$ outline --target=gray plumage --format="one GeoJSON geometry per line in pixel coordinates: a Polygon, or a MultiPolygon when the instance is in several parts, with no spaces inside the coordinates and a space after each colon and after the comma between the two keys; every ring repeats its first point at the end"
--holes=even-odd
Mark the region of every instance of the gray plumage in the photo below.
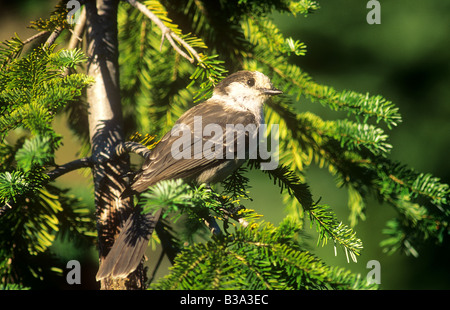
{"type": "MultiPolygon", "coordinates": [[[[188,146],[191,154],[185,158],[174,159],[172,148],[180,137],[173,135],[172,131],[165,134],[130,182],[130,188],[124,192],[123,197],[142,192],[159,181],[179,178],[198,183],[215,183],[221,181],[239,167],[246,159],[237,156],[241,141],[245,141],[245,145],[247,149],[249,139],[256,134],[260,124],[264,121],[262,111],[263,103],[269,96],[280,94],[280,90],[274,88],[268,78],[260,72],[239,71],[222,80],[214,89],[213,96],[206,101],[190,109],[179,118],[175,125],[184,125],[189,129],[191,142],[188,146]],[[233,139],[228,140],[223,136],[216,137],[217,147],[222,148],[222,157],[211,157],[211,151],[203,153],[205,144],[212,139],[214,135],[203,135],[203,129],[209,124],[213,124],[225,134],[227,124],[240,124],[244,126],[252,125],[256,132],[242,131],[237,131],[233,139]],[[194,131],[194,117],[201,117],[202,129],[200,134],[194,131]],[[225,157],[231,148],[234,152],[232,158],[225,157]]],[[[125,222],[111,250],[101,265],[96,277],[99,280],[109,276],[123,278],[136,269],[143,257],[147,243],[155,227],[159,215],[142,215],[136,210],[125,222]]],[[[217,148],[205,148],[208,150],[219,151],[217,148]]],[[[245,153],[247,157],[249,150],[245,149],[245,153]]]]}

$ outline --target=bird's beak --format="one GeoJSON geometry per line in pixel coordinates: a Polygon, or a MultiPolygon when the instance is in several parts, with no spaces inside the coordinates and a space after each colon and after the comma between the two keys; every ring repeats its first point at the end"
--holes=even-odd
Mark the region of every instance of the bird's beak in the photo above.
{"type": "Polygon", "coordinates": [[[271,96],[274,95],[278,95],[284,93],[280,90],[275,88],[270,88],[272,89],[265,89],[263,90],[264,94],[271,95],[271,96]]]}

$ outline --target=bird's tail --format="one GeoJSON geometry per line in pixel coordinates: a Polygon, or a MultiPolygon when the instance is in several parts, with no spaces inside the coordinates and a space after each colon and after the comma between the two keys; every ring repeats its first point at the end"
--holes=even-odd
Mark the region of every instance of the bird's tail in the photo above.
{"type": "Polygon", "coordinates": [[[159,218],[160,211],[153,215],[151,214],[143,214],[137,210],[132,214],[131,214],[124,224],[113,246],[107,256],[101,263],[99,270],[96,276],[97,282],[106,277],[125,278],[137,268],[143,257],[150,237],[154,230],[159,218]]]}

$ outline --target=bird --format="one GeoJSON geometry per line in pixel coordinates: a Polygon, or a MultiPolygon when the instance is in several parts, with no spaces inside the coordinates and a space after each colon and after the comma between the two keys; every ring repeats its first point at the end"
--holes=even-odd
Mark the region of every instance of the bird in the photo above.
{"type": "MultiPolygon", "coordinates": [[[[198,184],[213,184],[223,180],[241,166],[248,158],[250,153],[256,150],[249,150],[250,140],[257,138],[260,125],[264,123],[263,105],[272,96],[284,93],[273,86],[269,78],[261,72],[242,70],[234,73],[221,80],[214,88],[211,97],[199,104],[194,106],[181,115],[170,131],[165,134],[147,157],[142,166],[131,178],[130,185],[122,194],[121,198],[138,195],[162,180],[181,179],[198,184]],[[236,130],[238,125],[244,128],[249,130],[236,130]],[[229,136],[229,128],[236,129],[229,136]]],[[[139,212],[133,212],[124,223],[111,249],[101,264],[96,276],[97,282],[107,277],[120,278],[125,278],[136,269],[143,258],[148,241],[156,225],[159,214],[143,214],[139,212]]]]}

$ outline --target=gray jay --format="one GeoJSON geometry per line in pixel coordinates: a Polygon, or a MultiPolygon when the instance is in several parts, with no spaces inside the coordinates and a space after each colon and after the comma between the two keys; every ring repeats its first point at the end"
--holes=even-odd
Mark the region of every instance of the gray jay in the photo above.
{"type": "MultiPolygon", "coordinates": [[[[130,183],[130,187],[123,193],[122,197],[138,194],[160,181],[172,179],[182,179],[200,184],[220,182],[237,169],[249,157],[249,140],[256,135],[257,130],[264,121],[263,110],[263,104],[270,96],[283,93],[274,87],[268,77],[258,71],[239,71],[228,76],[215,86],[212,97],[186,111],[177,121],[172,130],[165,134],[145,161],[140,170],[136,172],[130,183]],[[240,125],[247,130],[236,130],[236,125],[240,125]],[[229,128],[235,129],[230,136],[229,128]],[[242,153],[240,148],[245,148],[242,153]]],[[[100,266],[96,279],[100,280],[109,276],[119,278],[124,278],[136,269],[142,259],[149,239],[155,227],[159,215],[145,215],[136,210],[125,222],[112,248],[100,266]]]]}

